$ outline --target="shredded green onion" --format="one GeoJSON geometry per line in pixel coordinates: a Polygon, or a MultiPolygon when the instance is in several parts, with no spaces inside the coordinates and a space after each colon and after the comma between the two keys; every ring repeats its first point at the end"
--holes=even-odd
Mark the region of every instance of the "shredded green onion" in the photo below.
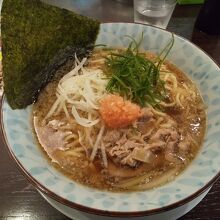
{"type": "Polygon", "coordinates": [[[106,90],[111,93],[117,93],[133,102],[138,104],[143,107],[149,105],[158,107],[160,102],[165,99],[166,94],[166,90],[164,86],[165,82],[160,79],[160,70],[161,66],[168,55],[173,46],[174,42],[174,37],[172,33],[172,38],[168,44],[164,48],[156,58],[154,61],[147,59],[144,54],[139,52],[139,47],[143,38],[143,34],[140,41],[138,42],[134,39],[130,37],[132,40],[127,49],[118,53],[111,53],[110,57],[106,58],[107,69],[106,74],[110,74],[110,79],[106,87],[106,90]]]}

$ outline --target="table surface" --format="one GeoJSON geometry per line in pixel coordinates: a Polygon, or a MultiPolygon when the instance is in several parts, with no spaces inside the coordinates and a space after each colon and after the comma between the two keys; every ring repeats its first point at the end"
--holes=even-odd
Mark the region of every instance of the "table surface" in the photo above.
{"type": "MultiPolygon", "coordinates": [[[[40,195],[36,190],[26,179],[16,165],[9,156],[2,140],[2,135],[0,135],[0,219],[5,219],[9,220],[14,219],[24,220],[28,219],[45,220],[49,219],[58,220],[66,220],[67,218],[49,205],[40,195]]],[[[71,0],[45,0],[45,2],[73,10],[81,14],[96,18],[102,22],[133,22],[133,7],[132,0],[107,0],[77,0],[79,1],[71,0]]],[[[197,5],[189,5],[187,6],[177,6],[172,17],[167,29],[190,40],[207,52],[220,65],[220,36],[209,36],[194,29],[194,23],[201,7],[197,5]]],[[[207,219],[215,220],[220,219],[220,180],[218,180],[203,201],[195,208],[187,214],[180,219],[182,220],[209,220],[207,219]]]]}

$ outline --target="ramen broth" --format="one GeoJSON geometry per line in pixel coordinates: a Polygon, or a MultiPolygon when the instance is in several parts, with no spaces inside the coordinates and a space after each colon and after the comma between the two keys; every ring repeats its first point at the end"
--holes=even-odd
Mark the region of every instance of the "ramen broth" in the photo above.
{"type": "MultiPolygon", "coordinates": [[[[77,123],[72,116],[64,111],[69,111],[71,102],[62,109],[62,105],[58,106],[55,113],[46,118],[57,98],[57,86],[62,76],[62,68],[59,72],[53,82],[49,83],[40,95],[38,101],[34,104],[33,115],[35,133],[48,158],[55,167],[73,180],[84,185],[102,190],[119,191],[124,191],[145,190],[160,186],[172,180],[188,166],[199,150],[202,144],[206,127],[206,116],[204,104],[198,90],[193,82],[180,70],[175,66],[167,61],[165,61],[160,70],[160,78],[164,80],[167,91],[166,98],[160,104],[160,108],[154,108],[150,106],[141,108],[141,115],[133,122],[128,126],[120,128],[111,128],[102,124],[102,118],[98,109],[93,110],[90,117],[98,117],[99,122],[93,126],[85,127],[77,123]],[[101,135],[102,139],[96,147],[96,152],[92,156],[97,140],[101,135]]],[[[106,71],[105,58],[111,51],[105,50],[95,50],[93,54],[89,59],[85,68],[92,70],[97,70],[106,71]]],[[[149,53],[143,54],[149,59],[154,60],[155,56],[149,53]]],[[[86,113],[79,111],[81,117],[87,117],[86,113]]],[[[68,64],[67,68],[71,69],[73,64],[68,64]]],[[[105,81],[100,81],[100,85],[104,85],[105,81]]],[[[106,91],[103,91],[103,96],[105,97],[106,91]]],[[[114,52],[120,52],[120,49],[114,52]]]]}

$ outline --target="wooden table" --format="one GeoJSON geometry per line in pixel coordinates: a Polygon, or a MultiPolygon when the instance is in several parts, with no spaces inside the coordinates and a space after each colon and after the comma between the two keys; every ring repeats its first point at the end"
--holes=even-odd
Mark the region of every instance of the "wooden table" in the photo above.
{"type": "MultiPolygon", "coordinates": [[[[14,162],[9,156],[3,143],[2,136],[0,136],[0,219],[11,220],[11,219],[26,220],[32,219],[35,220],[64,220],[68,218],[63,215],[49,205],[30,184],[22,174],[14,162]]],[[[113,0],[92,0],[86,1],[62,0],[44,0],[47,2],[56,4],[98,19],[103,22],[133,22],[133,6],[131,0],[123,0],[119,1],[113,0]]],[[[192,41],[204,50],[216,60],[220,65],[220,36],[209,36],[193,29],[196,17],[201,6],[177,6],[169,24],[168,29],[192,41]]],[[[181,219],[184,220],[209,220],[220,220],[220,181],[218,181],[205,198],[199,205],[181,219]]]]}

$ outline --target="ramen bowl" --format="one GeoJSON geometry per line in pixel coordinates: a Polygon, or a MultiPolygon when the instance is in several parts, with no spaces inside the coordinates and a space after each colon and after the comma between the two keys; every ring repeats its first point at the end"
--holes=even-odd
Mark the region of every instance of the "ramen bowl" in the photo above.
{"type": "MultiPolygon", "coordinates": [[[[192,79],[199,89],[207,107],[207,119],[208,119],[206,136],[203,144],[195,159],[191,163],[183,172],[172,181],[160,187],[146,191],[117,193],[102,191],[84,186],[73,181],[66,177],[52,166],[40,149],[33,133],[31,120],[32,106],[28,106],[26,109],[18,110],[12,110],[5,99],[3,99],[2,106],[2,127],[6,144],[11,155],[30,182],[48,198],[57,203],[81,212],[102,216],[109,216],[107,218],[133,217],[136,219],[141,219],[145,216],[159,215],[166,216],[173,211],[178,210],[178,215],[174,215],[173,219],[179,217],[194,206],[202,199],[219,176],[220,166],[220,85],[220,71],[218,66],[210,57],[197,47],[188,41],[174,34],[175,41],[174,45],[168,57],[169,60],[186,73],[187,76],[192,79]]],[[[97,39],[97,44],[104,44],[114,48],[127,47],[130,41],[124,37],[129,35],[138,41],[143,33],[143,40],[141,45],[141,49],[147,50],[157,53],[162,50],[170,39],[171,33],[165,30],[149,26],[139,24],[119,23],[107,23],[101,25],[100,32],[97,39]]],[[[102,219],[105,217],[98,217],[102,219]]]]}

